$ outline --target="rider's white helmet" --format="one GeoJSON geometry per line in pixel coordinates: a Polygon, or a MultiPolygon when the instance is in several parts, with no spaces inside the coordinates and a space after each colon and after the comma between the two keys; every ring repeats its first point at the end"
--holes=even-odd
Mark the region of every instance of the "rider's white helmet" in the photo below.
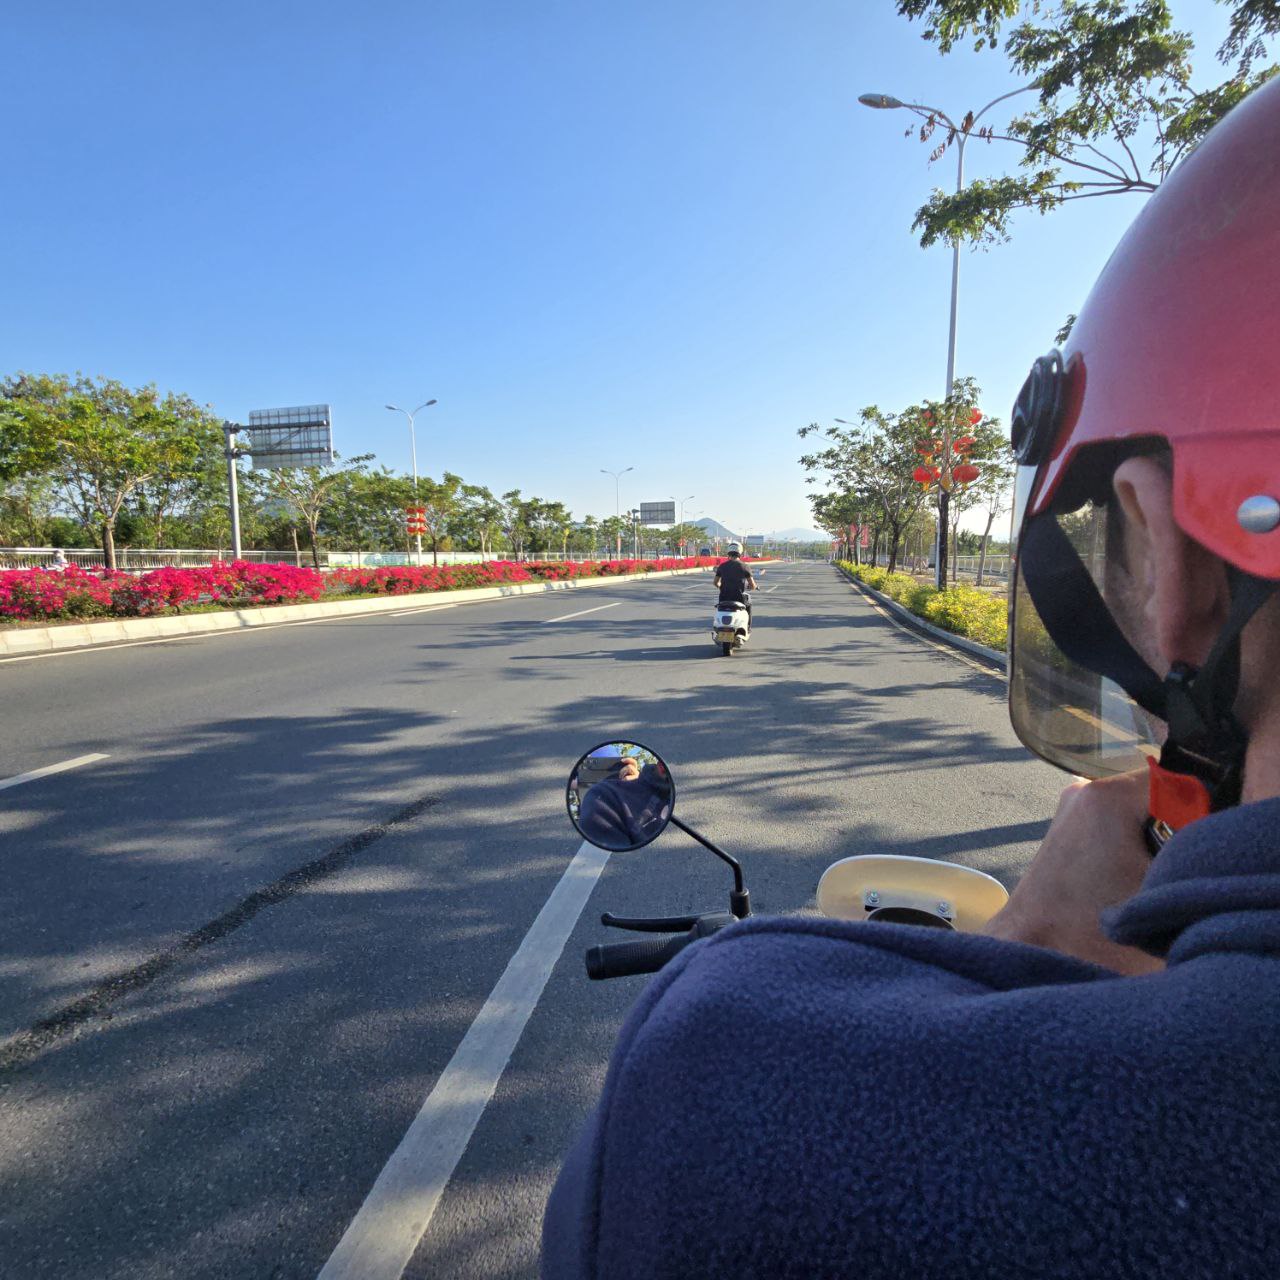
{"type": "Polygon", "coordinates": [[[743,549],[741,543],[737,541],[732,541],[727,544],[726,550],[727,554],[741,554],[743,549]]]}

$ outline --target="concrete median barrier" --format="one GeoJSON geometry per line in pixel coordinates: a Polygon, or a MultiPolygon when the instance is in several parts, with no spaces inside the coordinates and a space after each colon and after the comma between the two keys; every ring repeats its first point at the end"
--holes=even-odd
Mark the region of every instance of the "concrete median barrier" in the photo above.
{"type": "Polygon", "coordinates": [[[406,610],[438,604],[457,604],[560,591],[566,591],[712,572],[708,567],[693,568],[552,582],[508,584],[492,587],[278,605],[191,614],[78,623],[57,623],[39,627],[17,627],[0,630],[0,657],[26,655],[143,640],[159,639],[323,619],[406,610]]]}

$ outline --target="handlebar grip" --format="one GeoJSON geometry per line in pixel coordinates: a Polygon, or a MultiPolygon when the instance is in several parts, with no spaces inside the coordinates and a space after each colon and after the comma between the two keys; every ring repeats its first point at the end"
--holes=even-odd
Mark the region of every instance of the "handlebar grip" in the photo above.
{"type": "Polygon", "coordinates": [[[586,969],[589,979],[599,980],[657,972],[696,938],[696,931],[662,940],[644,940],[614,944],[597,945],[586,952],[586,969]]]}

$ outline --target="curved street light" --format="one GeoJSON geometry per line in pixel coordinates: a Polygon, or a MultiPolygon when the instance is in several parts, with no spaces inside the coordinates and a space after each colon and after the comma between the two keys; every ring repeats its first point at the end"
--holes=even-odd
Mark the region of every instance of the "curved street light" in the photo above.
{"type": "MultiPolygon", "coordinates": [[[[964,183],[964,156],[965,146],[975,125],[990,108],[1009,98],[1039,88],[1036,83],[1007,92],[993,99],[975,113],[966,117],[963,129],[959,126],[941,109],[920,103],[904,102],[890,94],[866,93],[859,95],[858,103],[876,110],[907,109],[926,119],[938,119],[944,122],[958,141],[956,193],[961,193],[964,183]]],[[[958,301],[958,284],[960,260],[960,239],[954,238],[945,392],[947,401],[951,398],[954,383],[958,301]]],[[[948,499],[946,491],[939,489],[938,544],[935,555],[935,584],[940,590],[946,587],[944,578],[947,528],[948,499]]]]}
{"type": "MultiPolygon", "coordinates": [[[[414,498],[416,503],[418,496],[418,474],[416,456],[415,417],[423,409],[436,405],[438,401],[433,398],[417,406],[412,412],[388,403],[384,406],[387,410],[405,414],[408,420],[411,438],[411,452],[414,498]]],[[[421,533],[416,535],[416,561],[420,568],[422,560],[422,552],[421,533]]]]}
{"type": "Polygon", "coordinates": [[[601,468],[601,473],[611,475],[615,480],[615,517],[617,521],[615,556],[621,560],[620,493],[620,476],[634,470],[633,465],[616,472],[601,468]]]}
{"type": "MultiPolygon", "coordinates": [[[[684,504],[692,499],[697,495],[688,495],[683,498],[677,498],[673,496],[669,496],[671,501],[679,504],[680,516],[678,523],[678,527],[682,529],[684,522],[684,504]]],[[[683,544],[683,536],[681,541],[683,544]]]]}

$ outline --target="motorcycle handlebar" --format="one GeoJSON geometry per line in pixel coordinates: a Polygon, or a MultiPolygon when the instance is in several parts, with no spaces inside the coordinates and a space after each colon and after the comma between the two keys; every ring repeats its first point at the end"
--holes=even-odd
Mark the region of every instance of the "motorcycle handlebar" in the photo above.
{"type": "Polygon", "coordinates": [[[599,980],[657,972],[697,937],[696,930],[664,940],[646,940],[613,944],[596,945],[586,952],[586,968],[589,979],[599,980]]]}

